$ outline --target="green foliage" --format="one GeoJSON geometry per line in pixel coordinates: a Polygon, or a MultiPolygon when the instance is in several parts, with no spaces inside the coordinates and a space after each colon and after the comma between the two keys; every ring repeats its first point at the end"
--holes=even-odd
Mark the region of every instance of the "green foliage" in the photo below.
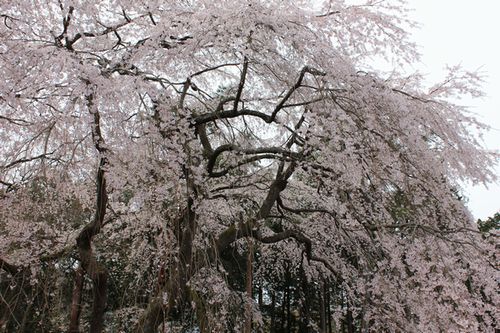
{"type": "Polygon", "coordinates": [[[478,218],[478,222],[477,222],[479,230],[483,233],[487,233],[493,230],[499,230],[500,228],[500,213],[498,212],[496,213],[495,213],[493,217],[490,217],[484,221],[478,218]]]}

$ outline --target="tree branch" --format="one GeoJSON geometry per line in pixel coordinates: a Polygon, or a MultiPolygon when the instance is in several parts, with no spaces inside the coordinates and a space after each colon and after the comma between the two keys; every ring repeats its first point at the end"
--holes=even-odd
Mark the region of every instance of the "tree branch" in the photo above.
{"type": "MultiPolygon", "coordinates": [[[[263,120],[267,123],[271,123],[273,120],[270,116],[262,112],[248,109],[243,109],[234,114],[233,110],[225,111],[217,110],[217,108],[214,112],[197,116],[192,119],[192,123],[195,125],[203,124],[209,122],[221,119],[235,118],[241,116],[253,116],[259,118],[263,120]]],[[[229,100],[225,100],[225,102],[231,101],[234,99],[232,98],[229,100]]]]}
{"type": "Polygon", "coordinates": [[[213,172],[213,171],[209,173],[209,176],[214,178],[221,177],[225,175],[230,171],[243,165],[254,162],[259,160],[268,159],[272,159],[285,160],[286,158],[278,155],[272,154],[263,154],[261,155],[257,155],[243,160],[222,170],[213,172]]]}
{"type": "Polygon", "coordinates": [[[24,158],[16,160],[6,165],[1,167],[3,169],[7,169],[12,167],[18,164],[23,163],[24,163],[39,159],[42,159],[54,153],[52,152],[50,153],[46,153],[42,154],[32,157],[28,158],[24,158]]]}
{"type": "Polygon", "coordinates": [[[243,67],[240,80],[234,102],[233,109],[233,113],[237,113],[238,105],[239,104],[242,92],[245,82],[247,73],[248,65],[249,63],[247,58],[245,56],[243,64],[243,67]]]}
{"type": "MultiPolygon", "coordinates": [[[[207,165],[207,170],[209,174],[212,174],[215,164],[217,160],[218,156],[224,152],[230,151],[234,151],[245,154],[275,154],[285,156],[285,157],[296,158],[300,157],[300,154],[278,147],[269,147],[253,148],[245,149],[235,145],[231,144],[220,145],[217,149],[216,148],[210,156],[207,165]]],[[[252,160],[248,161],[252,163],[252,160]]]]}
{"type": "Polygon", "coordinates": [[[275,108],[271,115],[271,121],[274,121],[278,112],[283,108],[285,104],[291,96],[301,85],[305,75],[307,73],[314,75],[323,76],[327,74],[323,72],[307,66],[305,66],[300,72],[299,77],[296,82],[288,91],[281,101],[278,104],[275,108]]]}

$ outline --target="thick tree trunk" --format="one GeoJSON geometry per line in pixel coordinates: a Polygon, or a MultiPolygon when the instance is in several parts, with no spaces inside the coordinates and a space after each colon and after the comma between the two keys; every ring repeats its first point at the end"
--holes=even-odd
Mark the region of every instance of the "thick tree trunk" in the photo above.
{"type": "Polygon", "coordinates": [[[331,298],[330,287],[328,281],[325,284],[326,309],[327,321],[328,333],[332,333],[333,332],[332,323],[331,306],[330,308],[331,298]]]}
{"type": "Polygon", "coordinates": [[[283,294],[281,313],[280,332],[285,332],[286,314],[286,306],[287,294],[287,290],[285,289],[283,293],[283,294]]]}
{"type": "Polygon", "coordinates": [[[290,276],[290,274],[287,270],[286,279],[286,293],[287,297],[286,301],[287,321],[286,328],[287,326],[287,332],[290,333],[291,331],[292,316],[291,309],[291,294],[290,285],[291,281],[290,276]]]}
{"type": "MultiPolygon", "coordinates": [[[[301,276],[301,281],[300,279],[301,284],[302,294],[303,300],[301,308],[299,322],[300,328],[300,332],[307,333],[309,332],[310,312],[310,302],[311,296],[314,296],[314,289],[309,288],[307,280],[305,274],[302,269],[301,276]]],[[[299,297],[301,296],[299,293],[299,297]]]]}
{"type": "MultiPolygon", "coordinates": [[[[96,260],[91,248],[91,240],[93,236],[97,234],[101,227],[106,205],[107,197],[104,190],[102,190],[104,193],[98,196],[98,202],[101,201],[99,207],[95,220],[84,228],[77,239],[77,245],[83,270],[86,272],[92,281],[93,289],[93,303],[90,324],[90,333],[101,333],[104,326],[104,313],[107,302],[107,282],[108,274],[106,268],[96,260]],[[99,198],[106,195],[106,199],[99,199],[99,198]]],[[[104,179],[102,182],[101,189],[106,185],[104,179]]]]}
{"type": "Polygon", "coordinates": [[[144,314],[140,319],[138,324],[135,330],[138,333],[156,333],[157,328],[162,322],[165,315],[164,309],[163,300],[160,293],[160,296],[155,298],[149,303],[147,308],[144,314]]]}
{"type": "Polygon", "coordinates": [[[249,239],[248,242],[247,271],[246,269],[246,291],[247,297],[245,319],[245,324],[244,333],[251,333],[252,323],[252,282],[253,276],[252,272],[253,268],[253,240],[249,239]]]}
{"type": "Polygon", "coordinates": [[[68,333],[80,333],[79,326],[79,322],[81,311],[81,306],[82,294],[84,279],[84,272],[80,265],[75,271],[75,281],[72,296],[71,310],[70,317],[70,322],[69,326],[68,333]]]}
{"type": "Polygon", "coordinates": [[[104,326],[104,313],[107,302],[107,280],[108,274],[106,268],[101,264],[97,260],[93,254],[91,246],[92,238],[99,233],[103,223],[106,210],[107,201],[106,182],[103,167],[106,162],[101,157],[100,167],[97,178],[98,182],[97,209],[94,220],[83,229],[77,238],[77,246],[81,262],[81,266],[91,279],[93,286],[93,303],[90,324],[90,333],[100,333],[104,326]]]}
{"type": "Polygon", "coordinates": [[[326,309],[325,305],[326,295],[326,290],[324,282],[320,284],[320,288],[318,292],[318,293],[320,305],[320,333],[327,333],[326,322],[326,309]]]}
{"type": "Polygon", "coordinates": [[[90,326],[90,333],[98,333],[103,331],[104,325],[104,315],[107,304],[107,283],[108,275],[107,271],[101,268],[93,280],[93,306],[91,315],[90,326]]]}
{"type": "Polygon", "coordinates": [[[196,216],[192,208],[193,202],[193,198],[188,198],[188,205],[184,213],[183,213],[181,222],[183,226],[183,232],[179,240],[179,259],[170,284],[169,293],[170,297],[168,302],[169,312],[180,312],[188,299],[189,293],[187,283],[191,277],[194,271],[193,262],[193,241],[195,236],[196,222],[196,216]]]}
{"type": "Polygon", "coordinates": [[[355,333],[354,318],[353,320],[352,312],[351,310],[347,310],[346,320],[347,326],[347,333],[355,333]]]}
{"type": "MultiPolygon", "coordinates": [[[[189,291],[187,287],[187,283],[194,273],[192,249],[196,226],[196,217],[194,211],[192,210],[193,198],[196,192],[191,179],[186,169],[186,179],[189,192],[188,206],[175,228],[179,247],[179,253],[177,263],[174,268],[166,285],[166,289],[168,292],[168,303],[166,307],[162,302],[161,291],[160,297],[156,297],[150,301],[146,311],[140,319],[134,331],[140,333],[155,333],[157,328],[165,319],[179,314],[183,307],[189,303],[189,291]]],[[[241,237],[252,236],[252,229],[257,226],[257,221],[268,216],[272,207],[278,198],[280,192],[285,189],[288,178],[291,176],[296,164],[292,162],[284,171],[284,162],[281,166],[276,178],[271,185],[267,195],[260,208],[255,219],[252,219],[245,223],[242,223],[237,227],[233,225],[220,234],[213,247],[207,250],[209,263],[217,260],[218,254],[225,250],[232,243],[241,237]]]]}
{"type": "MultiPolygon", "coordinates": [[[[196,226],[196,217],[192,207],[193,199],[188,199],[188,206],[181,215],[178,221],[177,234],[179,250],[177,263],[173,269],[164,288],[159,289],[157,296],[151,300],[146,310],[135,329],[135,332],[146,333],[153,333],[157,332],[157,327],[163,323],[165,319],[181,315],[184,308],[189,302],[190,297],[187,283],[194,272],[193,267],[193,254],[192,252],[196,226]],[[168,295],[167,304],[164,304],[163,293],[166,291],[168,295]]],[[[158,285],[164,285],[160,280],[158,285]]]]}
{"type": "Polygon", "coordinates": [[[26,326],[28,326],[28,321],[30,317],[32,314],[33,305],[36,301],[37,296],[36,294],[36,290],[32,290],[31,297],[27,296],[30,294],[25,295],[32,299],[27,302],[27,306],[21,310],[25,311],[22,317],[22,320],[19,327],[19,332],[29,332],[30,328],[26,326]]]}
{"type": "Polygon", "coordinates": [[[276,296],[274,292],[272,292],[271,297],[271,312],[270,317],[271,315],[270,329],[270,333],[275,333],[276,327],[275,311],[276,301],[276,296]]]}
{"type": "Polygon", "coordinates": [[[99,165],[96,180],[97,187],[96,210],[93,220],[83,228],[76,240],[77,246],[82,268],[92,281],[93,291],[93,303],[90,321],[90,333],[98,333],[102,332],[104,325],[104,314],[107,302],[107,282],[108,274],[106,269],[95,257],[92,250],[92,241],[93,237],[99,234],[104,222],[108,200],[106,184],[105,169],[108,161],[106,156],[108,152],[104,145],[104,140],[101,133],[100,126],[100,114],[94,104],[94,94],[92,93],[86,96],[88,110],[93,117],[92,136],[95,147],[101,156],[99,161],[99,165]]]}

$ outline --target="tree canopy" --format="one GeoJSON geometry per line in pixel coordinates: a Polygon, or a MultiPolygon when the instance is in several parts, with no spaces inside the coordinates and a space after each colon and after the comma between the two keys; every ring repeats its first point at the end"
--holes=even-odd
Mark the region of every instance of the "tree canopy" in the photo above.
{"type": "Polygon", "coordinates": [[[453,66],[443,81],[427,88],[421,75],[403,71],[418,60],[418,53],[407,32],[413,23],[405,19],[405,1],[264,1],[150,0],[60,1],[2,0],[0,11],[0,253],[0,330],[27,332],[119,332],[293,332],[491,332],[498,324],[498,267],[495,255],[497,229],[484,239],[459,194],[459,181],[486,182],[494,180],[495,156],[482,150],[473,129],[485,129],[465,107],[450,101],[452,97],[481,95],[478,75],[453,66]],[[376,57],[394,65],[390,74],[374,70],[368,64],[376,57]]]}

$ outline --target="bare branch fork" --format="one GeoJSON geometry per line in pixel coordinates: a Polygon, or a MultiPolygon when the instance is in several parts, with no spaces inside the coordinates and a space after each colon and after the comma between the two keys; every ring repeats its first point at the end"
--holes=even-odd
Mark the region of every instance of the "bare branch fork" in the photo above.
{"type": "Polygon", "coordinates": [[[324,72],[308,66],[305,66],[300,72],[299,76],[296,82],[288,91],[285,95],[277,105],[271,115],[271,121],[274,121],[279,111],[283,108],[285,104],[292,95],[302,84],[302,82],[306,73],[308,73],[315,76],[324,76],[327,74],[324,72]]]}

